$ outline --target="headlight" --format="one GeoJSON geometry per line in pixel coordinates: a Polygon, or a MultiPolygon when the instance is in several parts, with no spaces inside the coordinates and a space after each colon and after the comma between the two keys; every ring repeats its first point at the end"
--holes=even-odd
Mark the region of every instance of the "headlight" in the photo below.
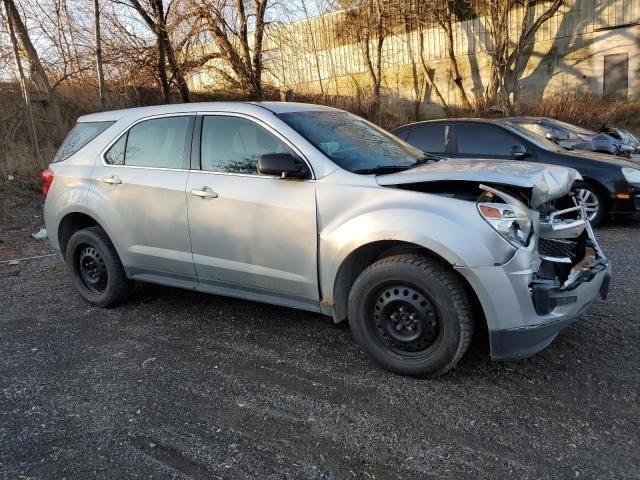
{"type": "Polygon", "coordinates": [[[621,169],[624,176],[628,182],[633,183],[640,183],[640,170],[638,169],[628,167],[624,167],[621,169]]]}
{"type": "Polygon", "coordinates": [[[532,230],[532,222],[526,205],[514,197],[481,184],[480,188],[493,194],[503,200],[506,203],[488,202],[482,201],[478,202],[477,207],[480,214],[499,234],[515,247],[526,246],[529,242],[532,230]]]}

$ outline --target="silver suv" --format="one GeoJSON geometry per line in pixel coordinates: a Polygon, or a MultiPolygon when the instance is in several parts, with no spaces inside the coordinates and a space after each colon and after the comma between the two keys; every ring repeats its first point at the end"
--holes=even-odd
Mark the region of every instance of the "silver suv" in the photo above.
{"type": "Polygon", "coordinates": [[[357,344],[382,367],[403,375],[430,376],[444,373],[461,360],[476,328],[488,329],[492,359],[524,358],[544,348],[598,296],[606,297],[610,267],[570,186],[580,175],[573,169],[515,161],[453,161],[430,157],[361,118],[336,109],[293,103],[207,103],[163,106],[97,113],[80,118],[48,170],[43,173],[46,224],[53,247],[62,254],[77,290],[90,303],[108,308],[122,302],[132,290],[132,281],[138,280],[320,312],[339,322],[348,320],[357,344]]]}

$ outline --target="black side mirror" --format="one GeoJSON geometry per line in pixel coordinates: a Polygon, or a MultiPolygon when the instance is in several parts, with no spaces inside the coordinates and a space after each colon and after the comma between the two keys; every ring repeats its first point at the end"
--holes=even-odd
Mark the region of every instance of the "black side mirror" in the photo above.
{"type": "Polygon", "coordinates": [[[526,149],[523,145],[514,145],[513,147],[512,145],[510,152],[512,156],[516,159],[523,159],[530,155],[529,154],[526,149]]]}
{"type": "Polygon", "coordinates": [[[550,141],[554,143],[558,143],[558,139],[553,132],[548,132],[545,134],[545,138],[550,141]]]}
{"type": "Polygon", "coordinates": [[[309,170],[305,163],[300,160],[297,160],[293,155],[286,153],[275,153],[273,154],[265,154],[260,156],[258,162],[258,173],[266,175],[275,175],[284,178],[309,178],[309,170]]]}

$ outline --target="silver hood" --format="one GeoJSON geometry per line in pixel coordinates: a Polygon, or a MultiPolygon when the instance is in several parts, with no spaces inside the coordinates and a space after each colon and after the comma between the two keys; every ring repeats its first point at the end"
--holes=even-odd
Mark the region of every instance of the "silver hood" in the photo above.
{"type": "Polygon", "coordinates": [[[568,194],[575,180],[582,180],[581,176],[575,169],[551,165],[519,161],[475,160],[445,160],[435,163],[423,165],[396,173],[381,175],[376,177],[378,184],[384,186],[428,182],[451,181],[465,181],[514,186],[532,189],[531,206],[536,207],[543,203],[563,196],[568,194]]]}

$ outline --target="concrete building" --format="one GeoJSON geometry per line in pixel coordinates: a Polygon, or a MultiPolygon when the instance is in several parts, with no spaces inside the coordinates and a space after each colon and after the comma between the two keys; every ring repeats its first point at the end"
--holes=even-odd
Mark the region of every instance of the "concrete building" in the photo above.
{"type": "MultiPolygon", "coordinates": [[[[520,98],[531,100],[560,93],[566,95],[586,92],[617,99],[640,98],[640,0],[567,0],[557,13],[537,31],[534,47],[520,83],[520,98]]],[[[342,11],[270,28],[267,35],[264,54],[266,69],[263,81],[281,89],[308,94],[321,93],[330,95],[351,96],[360,91],[367,91],[369,80],[361,46],[349,40],[350,36],[344,29],[346,12],[342,11]]],[[[437,114],[439,109],[431,99],[431,93],[425,85],[420,64],[418,31],[408,28],[386,36],[383,51],[383,93],[386,102],[416,104],[423,115],[437,114]]],[[[466,88],[471,93],[485,91],[490,62],[486,50],[491,48],[485,18],[479,17],[454,24],[454,46],[466,88]]],[[[452,80],[443,30],[435,26],[423,30],[423,55],[434,74],[435,81],[448,102],[454,105],[459,102],[452,80]]],[[[193,89],[205,89],[220,82],[211,71],[205,69],[190,80],[193,89]]],[[[515,9],[511,15],[511,27],[515,32],[522,19],[525,9],[515,9]]],[[[538,3],[534,14],[539,15],[547,5],[538,3]]]]}

